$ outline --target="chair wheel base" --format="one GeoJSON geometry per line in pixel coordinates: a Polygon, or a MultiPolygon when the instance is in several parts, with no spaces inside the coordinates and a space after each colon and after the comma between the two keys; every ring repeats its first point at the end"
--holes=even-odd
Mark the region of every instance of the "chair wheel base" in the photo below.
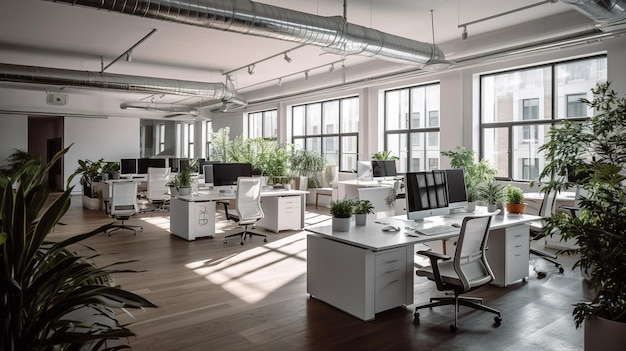
{"type": "Polygon", "coordinates": [[[455,325],[450,325],[449,329],[450,329],[451,332],[456,332],[458,329],[459,328],[455,325]]]}
{"type": "Polygon", "coordinates": [[[495,318],[494,316],[494,324],[497,328],[498,327],[501,325],[502,319],[500,316],[496,316],[495,318]]]}

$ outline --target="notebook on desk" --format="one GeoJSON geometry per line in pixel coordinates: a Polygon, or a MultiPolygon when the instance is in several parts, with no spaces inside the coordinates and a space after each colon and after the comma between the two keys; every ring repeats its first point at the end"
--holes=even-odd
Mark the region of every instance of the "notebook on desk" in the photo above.
{"type": "Polygon", "coordinates": [[[457,231],[461,230],[460,229],[456,227],[454,227],[450,225],[440,225],[436,226],[432,226],[434,227],[415,229],[417,233],[428,236],[449,233],[457,231]]]}

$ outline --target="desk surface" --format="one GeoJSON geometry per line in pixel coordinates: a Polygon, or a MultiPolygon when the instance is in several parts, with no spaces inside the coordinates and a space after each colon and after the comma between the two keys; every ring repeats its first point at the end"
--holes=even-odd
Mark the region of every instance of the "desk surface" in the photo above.
{"type": "MultiPolygon", "coordinates": [[[[524,199],[527,200],[543,200],[543,199],[545,195],[544,193],[534,192],[530,192],[528,193],[524,193],[524,199]]],[[[572,200],[572,202],[575,198],[576,194],[575,192],[558,192],[556,198],[558,200],[572,200]]]]}
{"type": "MultiPolygon", "coordinates": [[[[470,215],[478,215],[487,213],[486,208],[479,206],[474,213],[458,212],[450,215],[429,217],[423,221],[406,220],[406,215],[381,219],[375,222],[368,219],[367,226],[355,226],[353,222],[350,232],[333,232],[331,225],[306,227],[307,231],[325,236],[352,245],[378,251],[414,244],[450,238],[458,235],[460,230],[443,234],[425,235],[420,234],[416,236],[414,232],[406,230],[405,227],[420,229],[443,225],[449,225],[453,223],[461,223],[464,217],[470,215]],[[400,232],[386,232],[381,230],[388,225],[400,226],[400,232]],[[407,236],[409,232],[412,236],[407,236]]],[[[542,217],[526,214],[508,214],[496,215],[491,223],[491,229],[495,229],[540,219],[542,217]]]]}
{"type": "Polygon", "coordinates": [[[391,179],[371,180],[360,180],[355,179],[351,180],[339,181],[336,183],[346,185],[351,185],[363,187],[370,187],[389,186],[393,187],[395,183],[398,180],[391,179]]]}
{"type": "MultiPolygon", "coordinates": [[[[176,197],[181,200],[192,202],[214,201],[236,199],[236,193],[220,193],[216,191],[201,191],[197,194],[185,195],[177,195],[176,197]]],[[[308,194],[308,191],[296,190],[272,189],[274,190],[262,190],[261,197],[278,196],[286,196],[303,195],[308,194]]]]}

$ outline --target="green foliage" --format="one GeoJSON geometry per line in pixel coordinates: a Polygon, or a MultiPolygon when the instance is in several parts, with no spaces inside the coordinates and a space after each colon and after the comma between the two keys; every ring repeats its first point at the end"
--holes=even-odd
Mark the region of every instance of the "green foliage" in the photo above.
{"type": "Polygon", "coordinates": [[[292,152],[290,160],[291,170],[292,176],[306,176],[308,180],[308,188],[318,188],[322,186],[322,173],[326,168],[326,163],[323,157],[316,152],[308,150],[296,150],[292,152]]]}
{"type": "Polygon", "coordinates": [[[102,172],[103,173],[108,173],[110,174],[121,171],[120,170],[120,163],[118,162],[106,162],[103,167],[102,172]]]}
{"type": "Polygon", "coordinates": [[[71,182],[75,176],[80,175],[80,183],[83,188],[83,195],[94,198],[99,195],[92,191],[92,185],[95,180],[102,175],[103,171],[105,167],[106,163],[103,158],[96,161],[86,160],[78,160],[79,165],[74,172],[68,177],[67,184],[68,188],[70,186],[71,182]]]}
{"type": "Polygon", "coordinates": [[[547,219],[548,230],[560,232],[562,238],[575,242],[580,249],[563,251],[569,253],[577,253],[581,256],[574,266],[579,268],[589,276],[588,283],[596,294],[592,301],[576,303],[573,312],[574,320],[578,328],[588,316],[595,316],[626,323],[626,238],[626,178],[625,174],[626,168],[626,99],[617,97],[616,92],[610,88],[610,83],[596,85],[592,91],[595,96],[593,101],[581,100],[595,110],[595,116],[583,122],[575,122],[569,121],[552,127],[548,133],[549,139],[540,149],[546,156],[546,165],[541,174],[539,179],[550,179],[541,190],[547,191],[567,189],[575,185],[568,181],[568,169],[577,175],[577,184],[587,191],[587,195],[580,200],[580,214],[576,217],[554,215],[547,219]]]}
{"type": "Polygon", "coordinates": [[[370,201],[368,200],[357,200],[355,201],[354,202],[353,213],[356,214],[373,214],[374,212],[374,207],[370,201]]]}
{"type": "Polygon", "coordinates": [[[0,189],[2,196],[0,203],[0,239],[1,244],[0,267],[0,308],[1,313],[0,332],[0,350],[65,350],[96,349],[108,339],[135,335],[125,326],[120,326],[109,308],[131,308],[156,307],[151,302],[137,295],[113,286],[109,277],[110,273],[123,271],[109,269],[119,263],[112,264],[107,269],[97,268],[89,259],[70,250],[73,245],[111,227],[110,224],[59,242],[51,242],[46,238],[69,208],[71,187],[48,206],[43,208],[48,196],[47,174],[50,168],[68,149],[58,152],[51,162],[42,167],[37,161],[29,161],[10,176],[0,175],[0,189]],[[91,314],[95,313],[98,320],[75,320],[71,313],[88,308],[91,314]]]}
{"type": "Polygon", "coordinates": [[[39,162],[41,162],[41,158],[29,152],[18,149],[14,149],[12,153],[7,157],[7,162],[4,166],[3,164],[4,170],[2,171],[9,175],[13,174],[15,172],[28,162],[32,160],[39,162]]]}
{"type": "Polygon", "coordinates": [[[342,200],[336,201],[331,201],[330,213],[333,217],[340,218],[350,218],[353,213],[354,201],[350,199],[346,199],[342,200]]]}
{"type": "Polygon", "coordinates": [[[489,204],[496,204],[504,201],[505,197],[505,190],[504,186],[495,182],[494,180],[481,184],[478,189],[478,198],[485,201],[489,204]]]}
{"type": "Polygon", "coordinates": [[[379,151],[372,156],[373,159],[378,160],[397,160],[400,159],[396,156],[391,156],[391,151],[379,151]]]}
{"type": "Polygon", "coordinates": [[[468,195],[468,199],[470,202],[478,200],[478,191],[482,184],[488,182],[494,178],[498,172],[496,167],[492,165],[485,159],[476,162],[475,157],[475,153],[473,150],[469,150],[462,146],[457,146],[454,150],[442,151],[441,154],[450,158],[450,163],[452,168],[459,168],[464,170],[464,174],[468,195]]]}
{"type": "Polygon", "coordinates": [[[505,192],[506,202],[514,204],[522,204],[524,199],[524,194],[521,188],[518,187],[511,184],[508,184],[505,189],[505,192]]]}
{"type": "Polygon", "coordinates": [[[185,169],[175,176],[174,185],[175,183],[178,188],[191,188],[191,182],[192,184],[191,175],[191,170],[189,169],[185,169]]]}

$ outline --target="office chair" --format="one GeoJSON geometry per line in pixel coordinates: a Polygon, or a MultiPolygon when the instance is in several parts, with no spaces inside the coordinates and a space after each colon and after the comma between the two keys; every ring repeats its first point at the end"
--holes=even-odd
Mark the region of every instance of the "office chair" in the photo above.
{"type": "Polygon", "coordinates": [[[223,241],[226,245],[228,237],[240,236],[240,244],[243,245],[247,235],[251,238],[253,235],[263,237],[265,242],[267,242],[267,236],[263,234],[248,232],[248,226],[253,224],[264,217],[264,214],[261,207],[260,197],[261,191],[261,177],[239,177],[237,181],[236,206],[236,210],[238,215],[238,224],[244,227],[243,232],[226,235],[223,241]]]}
{"type": "Polygon", "coordinates": [[[114,182],[112,187],[111,208],[111,216],[121,221],[121,224],[115,225],[113,229],[106,231],[107,235],[111,236],[111,234],[115,231],[123,229],[132,230],[136,236],[137,229],[143,231],[143,226],[135,226],[127,225],[123,222],[139,212],[139,207],[137,201],[137,182],[131,181],[125,181],[123,182],[114,182]]]}
{"type": "Polygon", "coordinates": [[[167,184],[170,176],[170,168],[159,168],[149,167],[148,169],[146,197],[150,203],[158,209],[165,210],[169,201],[168,188],[167,184]]]}
{"type": "Polygon", "coordinates": [[[500,312],[482,304],[482,298],[464,297],[460,295],[486,285],[494,279],[493,273],[489,266],[486,256],[486,247],[489,231],[490,223],[494,215],[498,214],[500,210],[480,216],[468,216],[463,219],[460,233],[455,252],[454,258],[431,251],[419,251],[418,254],[429,257],[431,266],[416,270],[417,276],[424,276],[435,282],[439,291],[454,291],[454,297],[436,297],[430,299],[430,303],[415,307],[414,318],[419,321],[419,309],[447,305],[454,305],[454,324],[450,325],[450,330],[454,332],[458,329],[457,323],[459,307],[460,305],[496,314],[494,318],[495,326],[499,326],[502,320],[500,312]]]}
{"type": "MultiPolygon", "coordinates": [[[[538,215],[544,218],[549,217],[555,212],[556,193],[555,191],[545,192],[539,211],[538,215]]],[[[532,240],[539,240],[544,238],[549,233],[546,233],[545,224],[543,220],[529,222],[530,238],[532,240]]],[[[530,254],[534,255],[538,257],[554,264],[558,269],[561,274],[565,271],[561,264],[557,260],[557,256],[553,254],[530,247],[530,254]]],[[[537,271],[538,278],[544,278],[547,273],[537,271]]]]}
{"type": "Polygon", "coordinates": [[[328,182],[329,187],[320,187],[314,190],[316,194],[315,201],[315,208],[318,209],[319,196],[329,196],[332,200],[334,199],[333,194],[336,190],[338,186],[337,183],[337,166],[329,166],[328,165],[324,175],[329,174],[331,179],[328,182]]]}

